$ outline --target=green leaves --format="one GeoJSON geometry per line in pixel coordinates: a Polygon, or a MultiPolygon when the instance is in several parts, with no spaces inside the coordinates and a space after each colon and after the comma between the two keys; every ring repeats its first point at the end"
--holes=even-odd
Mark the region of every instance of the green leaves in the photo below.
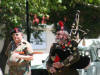
{"type": "MultiPolygon", "coordinates": [[[[77,9],[82,10],[81,14],[82,13],[81,17],[83,14],[84,14],[84,15],[84,17],[83,17],[82,17],[82,21],[80,18],[80,23],[83,24],[89,24],[87,25],[92,24],[90,23],[94,21],[91,20],[92,13],[90,12],[92,12],[96,10],[93,10],[92,9],[92,8],[94,9],[95,8],[97,11],[97,9],[99,10],[99,8],[96,7],[100,6],[100,0],[28,0],[29,5],[28,9],[29,7],[29,24],[33,26],[32,23],[33,19],[33,15],[36,14],[37,14],[39,19],[41,20],[43,15],[49,15],[50,17],[50,22],[53,23],[55,22],[56,24],[61,18],[63,21],[63,17],[65,14],[68,18],[68,24],[72,24],[73,20],[73,14],[74,10],[78,10],[77,9]],[[88,16],[87,15],[86,13],[85,15],[84,13],[84,11],[87,11],[89,13],[90,17],[89,20],[91,21],[86,22],[85,18],[88,19],[85,16],[88,16]],[[87,8],[91,8],[89,9],[87,8]],[[91,9],[91,10],[91,11],[89,10],[91,9]],[[91,15],[90,14],[90,13],[91,13],[91,15]]],[[[22,27],[26,25],[26,0],[2,0],[0,4],[0,26],[5,24],[7,26],[6,29],[8,30],[4,30],[8,32],[9,30],[10,29],[17,26],[21,26],[22,27]]],[[[99,12],[100,12],[100,11],[99,11],[95,12],[94,16],[95,18],[95,14],[97,16],[96,14],[99,12]]],[[[98,26],[99,23],[100,22],[96,22],[98,26]]]]}

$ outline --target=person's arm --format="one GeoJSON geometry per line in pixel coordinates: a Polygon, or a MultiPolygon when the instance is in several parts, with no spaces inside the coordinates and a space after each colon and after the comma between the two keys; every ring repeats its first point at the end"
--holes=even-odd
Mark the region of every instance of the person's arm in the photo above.
{"type": "Polygon", "coordinates": [[[47,70],[51,73],[56,71],[52,64],[53,64],[53,62],[52,58],[55,52],[55,45],[53,44],[50,49],[48,60],[46,63],[47,70]]]}
{"type": "Polygon", "coordinates": [[[76,52],[72,52],[74,53],[71,55],[62,62],[65,67],[66,65],[66,67],[71,65],[78,61],[80,57],[78,51],[74,51],[76,52]]]}
{"type": "Polygon", "coordinates": [[[31,43],[27,43],[27,55],[33,56],[33,50],[31,45],[29,44],[31,43]]]}
{"type": "Polygon", "coordinates": [[[12,46],[11,47],[11,42],[13,41],[11,41],[8,46],[5,52],[5,55],[9,57],[10,55],[11,50],[10,50],[12,46]]]}
{"type": "Polygon", "coordinates": [[[21,55],[17,53],[13,54],[17,57],[15,58],[23,59],[29,61],[33,60],[33,56],[27,55],[21,55]]]}
{"type": "Polygon", "coordinates": [[[27,55],[21,55],[17,53],[14,53],[14,56],[19,59],[23,59],[29,61],[31,61],[33,58],[33,56],[27,55]]]}
{"type": "Polygon", "coordinates": [[[28,42],[26,45],[25,54],[24,55],[19,53],[17,53],[17,58],[24,59],[25,60],[29,60],[29,61],[33,59],[33,51],[31,46],[28,42]]]}

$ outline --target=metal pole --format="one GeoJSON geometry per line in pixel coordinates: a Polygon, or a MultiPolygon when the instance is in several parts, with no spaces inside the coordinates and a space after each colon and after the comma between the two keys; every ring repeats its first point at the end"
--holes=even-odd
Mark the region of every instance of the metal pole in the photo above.
{"type": "Polygon", "coordinates": [[[26,21],[27,29],[26,27],[27,33],[27,41],[31,42],[30,41],[30,31],[29,18],[29,9],[28,4],[28,0],[26,0],[26,21]]]}

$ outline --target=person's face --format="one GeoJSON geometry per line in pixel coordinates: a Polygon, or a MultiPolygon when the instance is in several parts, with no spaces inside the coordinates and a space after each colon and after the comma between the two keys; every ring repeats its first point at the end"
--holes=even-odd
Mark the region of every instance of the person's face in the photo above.
{"type": "Polygon", "coordinates": [[[63,43],[67,38],[68,37],[67,34],[66,34],[62,31],[60,31],[56,33],[56,41],[59,43],[63,43]]]}
{"type": "Polygon", "coordinates": [[[22,36],[23,37],[21,32],[17,32],[19,33],[13,33],[12,36],[14,41],[17,42],[22,40],[22,36]]]}
{"type": "Polygon", "coordinates": [[[62,39],[63,38],[63,34],[60,30],[60,32],[57,32],[56,35],[56,39],[62,39]]]}

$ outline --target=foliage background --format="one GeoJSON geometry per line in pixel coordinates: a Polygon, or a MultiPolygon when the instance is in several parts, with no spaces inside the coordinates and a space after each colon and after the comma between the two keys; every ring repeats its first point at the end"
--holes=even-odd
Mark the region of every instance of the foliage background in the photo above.
{"type": "Polygon", "coordinates": [[[100,14],[99,16],[100,10],[100,1],[98,0],[83,0],[85,1],[81,0],[1,0],[0,5],[0,26],[2,33],[0,33],[0,36],[5,36],[5,32],[7,32],[7,33],[13,28],[17,26],[18,27],[22,27],[20,28],[26,29],[26,1],[28,1],[29,7],[28,5],[29,9],[29,25],[34,27],[37,26],[32,24],[33,19],[33,15],[36,14],[37,14],[39,19],[41,20],[43,15],[48,16],[48,14],[50,18],[49,23],[50,24],[54,23],[56,27],[56,23],[60,20],[63,20],[63,17],[66,16],[67,18],[67,23],[64,25],[69,27],[69,25],[71,26],[75,18],[75,16],[76,10],[80,10],[80,20],[79,25],[83,26],[84,29],[88,28],[90,31],[89,36],[88,34],[88,38],[96,38],[98,37],[100,32],[99,27],[100,29],[100,24],[99,19],[100,21],[100,14]],[[1,27],[2,26],[4,27],[1,27]]]}

